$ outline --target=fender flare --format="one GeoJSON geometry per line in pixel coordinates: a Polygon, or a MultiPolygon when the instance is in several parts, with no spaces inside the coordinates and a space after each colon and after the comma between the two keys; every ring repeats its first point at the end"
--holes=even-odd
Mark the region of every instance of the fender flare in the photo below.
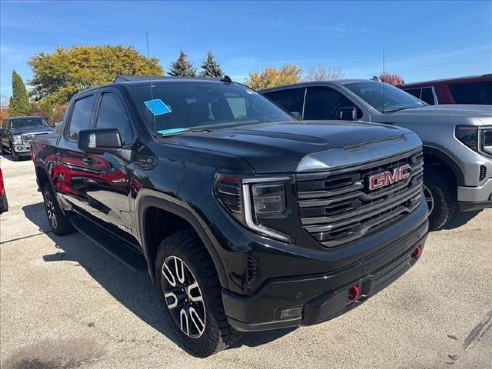
{"type": "Polygon", "coordinates": [[[150,207],[158,208],[173,214],[181,218],[190,224],[199,237],[206,248],[215,266],[221,286],[227,288],[228,285],[226,273],[221,259],[217,251],[219,243],[206,223],[190,205],[174,197],[154,190],[146,189],[141,189],[138,193],[135,206],[137,237],[142,248],[142,251],[147,263],[149,272],[151,279],[155,282],[153,263],[150,259],[145,230],[144,226],[146,222],[145,217],[146,210],[150,207]]]}
{"type": "MultiPolygon", "coordinates": [[[[455,160],[450,157],[447,153],[439,148],[431,146],[424,145],[423,149],[424,155],[427,154],[435,156],[449,166],[454,175],[455,175],[458,187],[465,184],[465,179],[462,171],[460,167],[455,160]]],[[[425,169],[425,159],[424,161],[424,171],[425,169]]]]}

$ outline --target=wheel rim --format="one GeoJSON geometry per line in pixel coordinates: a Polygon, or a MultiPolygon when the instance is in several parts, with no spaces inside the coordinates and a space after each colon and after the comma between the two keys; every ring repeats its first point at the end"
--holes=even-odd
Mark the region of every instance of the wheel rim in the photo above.
{"type": "Polygon", "coordinates": [[[46,213],[49,221],[52,227],[55,228],[57,227],[57,219],[55,211],[55,206],[53,198],[50,192],[46,191],[44,196],[46,213]]]}
{"type": "Polygon", "coordinates": [[[428,208],[428,212],[429,214],[432,213],[434,206],[434,201],[432,193],[428,188],[428,187],[424,185],[423,188],[423,190],[424,198],[427,204],[428,208]]]}
{"type": "Polygon", "coordinates": [[[202,294],[195,277],[185,262],[178,257],[174,256],[170,256],[165,259],[162,267],[163,285],[164,298],[170,313],[174,321],[185,335],[191,338],[200,338],[205,330],[206,320],[206,312],[202,294]]]}

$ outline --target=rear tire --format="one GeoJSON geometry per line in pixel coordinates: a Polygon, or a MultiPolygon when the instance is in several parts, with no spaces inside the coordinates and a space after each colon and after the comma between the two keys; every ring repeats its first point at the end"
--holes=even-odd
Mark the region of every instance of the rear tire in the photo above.
{"type": "Polygon", "coordinates": [[[43,195],[45,211],[52,230],[54,234],[59,235],[64,235],[69,234],[74,232],[75,230],[69,218],[60,208],[51,185],[49,182],[44,184],[42,192],[43,195]]]}
{"type": "Polygon", "coordinates": [[[159,248],[156,260],[155,269],[156,279],[166,319],[181,342],[184,349],[191,354],[198,357],[207,357],[232,345],[239,339],[239,333],[230,326],[227,320],[222,302],[220,285],[215,267],[207,251],[198,237],[192,230],[185,230],[171,235],[164,239],[159,248]]]}
{"type": "Polygon", "coordinates": [[[457,208],[457,202],[456,185],[454,179],[446,171],[441,169],[437,166],[431,166],[424,169],[424,194],[430,210],[429,217],[429,230],[432,231],[438,230],[445,226],[448,221],[452,218],[457,208]]]}

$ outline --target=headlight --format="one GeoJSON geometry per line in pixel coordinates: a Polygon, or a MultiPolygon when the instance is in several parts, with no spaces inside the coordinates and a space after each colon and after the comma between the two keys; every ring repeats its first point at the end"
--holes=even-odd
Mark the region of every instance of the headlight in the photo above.
{"type": "Polygon", "coordinates": [[[286,210],[285,182],[290,180],[290,177],[260,179],[242,178],[227,175],[217,174],[215,181],[215,195],[221,205],[237,220],[246,227],[260,234],[268,237],[286,242],[290,242],[289,236],[268,227],[262,224],[262,219],[278,217],[282,216],[286,210]]]}
{"type": "Polygon", "coordinates": [[[492,155],[492,128],[487,128],[482,131],[482,150],[489,154],[492,155]]]}
{"type": "Polygon", "coordinates": [[[257,217],[263,217],[271,215],[277,215],[282,214],[285,210],[285,184],[252,184],[252,191],[253,201],[254,207],[254,211],[257,217]]]}
{"type": "Polygon", "coordinates": [[[22,136],[20,135],[14,135],[13,137],[12,135],[12,140],[14,145],[21,144],[22,142],[22,136]]]}

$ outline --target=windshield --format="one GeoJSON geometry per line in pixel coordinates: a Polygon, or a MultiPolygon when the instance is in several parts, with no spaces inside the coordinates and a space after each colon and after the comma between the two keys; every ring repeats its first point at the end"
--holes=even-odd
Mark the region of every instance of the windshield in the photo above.
{"type": "Polygon", "coordinates": [[[384,113],[401,110],[421,107],[427,105],[420,100],[406,92],[386,83],[371,81],[366,82],[348,83],[343,85],[348,89],[357,95],[374,108],[384,113]]]}
{"type": "Polygon", "coordinates": [[[21,119],[15,119],[11,120],[11,128],[14,129],[19,129],[31,127],[40,127],[44,126],[44,123],[42,118],[23,118],[21,119]]]}
{"type": "Polygon", "coordinates": [[[243,85],[223,83],[214,83],[199,81],[195,82],[184,81],[180,82],[155,83],[151,90],[150,85],[131,86],[129,90],[141,117],[149,129],[163,135],[173,134],[193,129],[210,129],[268,122],[295,120],[264,97],[243,85]]]}

